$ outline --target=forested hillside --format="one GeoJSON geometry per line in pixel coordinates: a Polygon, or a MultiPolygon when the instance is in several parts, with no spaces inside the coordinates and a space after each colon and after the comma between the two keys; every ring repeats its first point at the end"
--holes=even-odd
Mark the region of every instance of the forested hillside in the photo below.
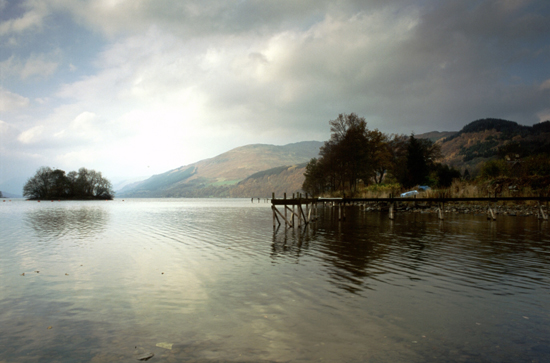
{"type": "Polygon", "coordinates": [[[511,121],[496,119],[482,119],[470,123],[463,127],[458,133],[438,141],[441,146],[442,162],[458,168],[463,172],[467,169],[472,170],[479,168],[480,164],[494,158],[503,158],[509,155],[517,159],[550,151],[550,120],[531,126],[524,126],[511,121]]]}

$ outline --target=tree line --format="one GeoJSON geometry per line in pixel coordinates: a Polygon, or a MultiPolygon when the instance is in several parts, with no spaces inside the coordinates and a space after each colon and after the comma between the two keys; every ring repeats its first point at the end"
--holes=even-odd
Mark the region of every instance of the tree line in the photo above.
{"type": "Polygon", "coordinates": [[[32,199],[112,199],[114,195],[110,181],[102,176],[101,172],[93,170],[89,170],[83,167],[77,171],[72,171],[66,174],[65,171],[48,167],[42,167],[37,170],[36,174],[27,181],[23,188],[23,196],[32,199]]]}
{"type": "Polygon", "coordinates": [[[406,188],[427,184],[433,187],[447,187],[451,185],[453,179],[461,176],[459,171],[437,162],[441,157],[441,150],[439,145],[427,139],[416,139],[412,133],[410,136],[393,134],[389,135],[383,133],[378,130],[368,130],[365,118],[352,114],[340,114],[336,119],[329,121],[331,133],[330,139],[324,143],[320,150],[320,157],[311,159],[306,167],[305,178],[302,188],[305,192],[315,195],[339,191],[343,193],[355,194],[359,185],[367,186],[371,184],[392,183],[398,183],[406,188]]]}

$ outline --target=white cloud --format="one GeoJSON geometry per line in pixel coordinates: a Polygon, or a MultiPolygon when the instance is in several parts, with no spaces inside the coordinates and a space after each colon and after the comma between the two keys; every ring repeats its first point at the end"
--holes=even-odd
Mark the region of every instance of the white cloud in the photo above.
{"type": "Polygon", "coordinates": [[[44,54],[36,55],[33,54],[25,63],[22,67],[20,71],[20,76],[22,79],[26,79],[32,76],[38,76],[41,78],[46,78],[53,74],[56,70],[59,64],[59,63],[50,59],[44,54]]]}
{"type": "MultiPolygon", "coordinates": [[[[23,4],[28,10],[21,17],[13,19],[6,20],[0,23],[0,36],[6,36],[14,34],[18,35],[26,31],[31,30],[38,29],[42,27],[44,19],[48,14],[46,3],[41,1],[28,1],[23,4]]],[[[3,2],[2,8],[7,7],[7,2],[3,2]]]]}
{"type": "Polygon", "coordinates": [[[4,89],[4,88],[0,87],[0,112],[4,112],[11,111],[16,109],[25,107],[29,105],[29,99],[20,95],[16,94],[4,89]]]}
{"type": "Polygon", "coordinates": [[[42,140],[45,128],[42,124],[37,126],[33,127],[21,133],[18,137],[18,139],[21,143],[26,144],[31,144],[36,143],[42,140]]]}
{"type": "Polygon", "coordinates": [[[113,131],[109,122],[105,119],[92,112],[84,111],[79,114],[70,122],[64,126],[60,125],[55,128],[52,128],[51,133],[56,143],[73,147],[81,147],[96,143],[100,143],[106,141],[112,141],[113,137],[113,131]]]}
{"type": "Polygon", "coordinates": [[[59,65],[60,51],[58,49],[47,54],[42,53],[38,54],[31,54],[26,60],[22,60],[14,55],[1,62],[0,63],[0,69],[2,78],[7,78],[11,76],[16,75],[23,80],[30,78],[44,79],[48,78],[55,73],[59,65]]]}
{"type": "Polygon", "coordinates": [[[18,133],[19,135],[19,131],[17,128],[10,124],[1,120],[0,121],[0,138],[2,139],[2,143],[6,143],[9,141],[7,140],[12,140],[17,137],[18,133]]]}

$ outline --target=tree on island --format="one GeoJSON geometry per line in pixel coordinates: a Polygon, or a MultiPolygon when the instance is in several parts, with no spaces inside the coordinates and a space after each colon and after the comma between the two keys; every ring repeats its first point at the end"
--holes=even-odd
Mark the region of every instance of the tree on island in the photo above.
{"type": "Polygon", "coordinates": [[[114,195],[110,181],[103,177],[100,172],[84,168],[80,168],[78,172],[72,171],[67,174],[63,170],[57,169],[54,170],[49,167],[42,167],[37,170],[36,174],[27,181],[23,188],[23,196],[33,199],[113,199],[114,195]]]}

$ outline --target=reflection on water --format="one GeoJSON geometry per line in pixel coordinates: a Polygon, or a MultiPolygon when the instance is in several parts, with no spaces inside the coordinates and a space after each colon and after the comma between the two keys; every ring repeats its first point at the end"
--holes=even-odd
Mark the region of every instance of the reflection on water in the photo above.
{"type": "Polygon", "coordinates": [[[550,242],[547,225],[532,218],[503,217],[494,222],[470,215],[450,215],[443,223],[432,215],[400,214],[391,222],[386,215],[349,209],[346,222],[338,222],[330,209],[321,212],[320,220],[308,228],[272,230],[269,204],[253,204],[248,200],[167,200],[98,202],[34,203],[21,202],[0,206],[0,324],[0,362],[73,361],[135,361],[136,354],[146,351],[156,354],[151,361],[228,362],[332,361],[337,362],[440,361],[543,361],[550,353],[550,315],[550,242]]]}
{"type": "Polygon", "coordinates": [[[37,209],[26,212],[24,219],[27,225],[31,227],[36,233],[37,237],[47,240],[53,240],[61,238],[72,238],[84,240],[104,231],[109,220],[109,212],[99,206],[76,206],[76,207],[37,209]]]}
{"type": "Polygon", "coordinates": [[[315,255],[330,265],[331,282],[350,292],[357,292],[372,280],[392,284],[396,275],[401,275],[412,281],[433,278],[435,271],[439,279],[452,279],[455,284],[491,290],[492,284],[498,284],[495,294],[500,294],[509,286],[513,286],[519,291],[540,287],[542,281],[547,281],[543,276],[547,273],[550,256],[546,222],[540,222],[535,219],[527,220],[512,220],[508,217],[498,223],[471,216],[461,216],[459,220],[440,221],[428,216],[413,214],[402,215],[400,221],[390,221],[385,214],[362,212],[358,209],[351,209],[347,222],[340,223],[327,210],[321,222],[300,231],[284,228],[275,232],[272,239],[272,258],[289,257],[299,262],[302,256],[315,255]],[[312,252],[309,247],[312,240],[316,242],[312,252]]]}

